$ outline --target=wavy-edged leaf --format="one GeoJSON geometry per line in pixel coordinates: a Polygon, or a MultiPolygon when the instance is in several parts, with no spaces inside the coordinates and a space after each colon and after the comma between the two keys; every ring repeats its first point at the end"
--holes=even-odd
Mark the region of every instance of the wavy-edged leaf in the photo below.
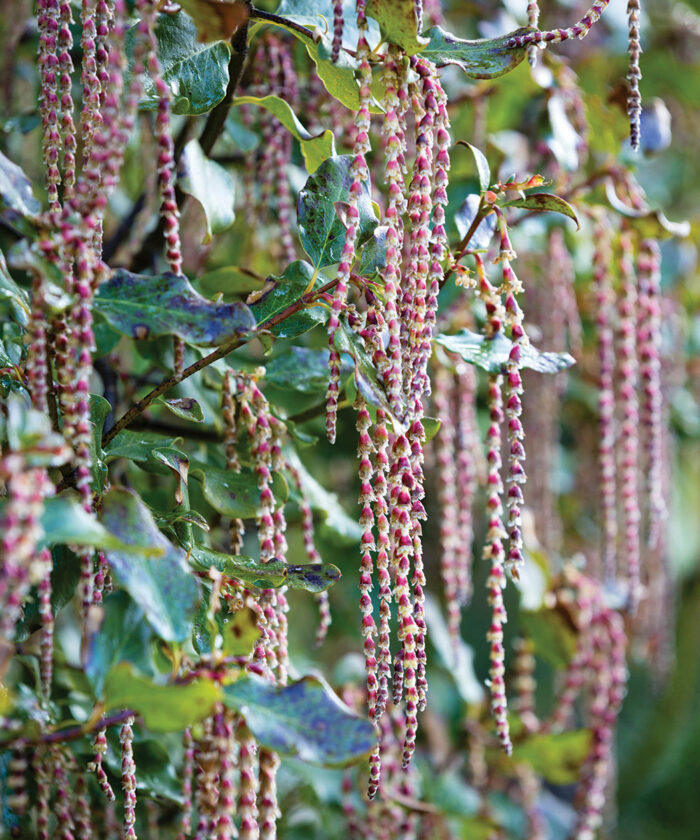
{"type": "Polygon", "coordinates": [[[565,200],[555,195],[547,193],[529,193],[523,197],[514,199],[505,203],[503,207],[515,207],[540,212],[556,212],[566,216],[572,219],[580,230],[580,225],[574,208],[565,200]]]}
{"type": "Polygon", "coordinates": [[[511,72],[524,60],[526,48],[507,48],[506,44],[512,37],[522,35],[532,31],[529,27],[519,29],[501,37],[493,39],[463,40],[436,25],[425,33],[430,41],[420,54],[440,67],[449,64],[454,64],[461,68],[466,75],[478,79],[493,79],[511,72]]]}
{"type": "Polygon", "coordinates": [[[366,13],[378,22],[385,40],[402,48],[409,56],[420,52],[429,42],[427,38],[421,37],[418,33],[418,19],[414,0],[368,0],[366,13]]]}
{"type": "MultiPolygon", "coordinates": [[[[260,502],[260,492],[255,474],[252,470],[244,469],[239,472],[216,467],[193,459],[190,465],[190,477],[202,481],[205,499],[215,510],[227,516],[238,518],[254,518],[258,514],[260,502]]],[[[271,487],[278,507],[285,502],[288,496],[288,486],[280,473],[274,473],[271,487]]]]}
{"type": "MultiPolygon", "coordinates": [[[[158,56],[162,70],[162,75],[171,92],[173,113],[187,115],[203,114],[211,110],[224,99],[229,79],[228,66],[232,50],[226,41],[199,43],[197,29],[192,19],[185,12],[181,11],[174,15],[162,14],[158,17],[156,29],[158,44],[158,56]]],[[[140,106],[146,109],[156,109],[160,100],[151,78],[147,76],[140,106]]],[[[127,32],[127,50],[131,64],[133,60],[133,44],[138,29],[136,25],[127,32]]]]}
{"type": "Polygon", "coordinates": [[[124,488],[112,488],[104,497],[100,518],[104,525],[124,542],[131,546],[149,545],[162,551],[161,556],[147,559],[123,550],[109,550],[107,554],[111,569],[117,583],[128,591],[133,600],[141,607],[148,621],[161,638],[167,641],[182,642],[190,636],[200,594],[200,588],[187,563],[185,552],[168,541],[158,529],[148,509],[135,493],[124,488]]]}
{"type": "MultiPolygon", "coordinates": [[[[310,263],[303,261],[294,261],[287,266],[282,275],[270,277],[264,289],[254,295],[255,299],[250,305],[250,309],[259,326],[267,329],[265,322],[300,299],[313,282],[313,288],[317,289],[327,282],[327,278],[320,275],[314,280],[315,272],[310,263]]],[[[308,331],[318,324],[325,323],[328,316],[326,310],[317,305],[303,309],[268,329],[278,338],[294,338],[308,331]]]]}
{"type": "Polygon", "coordinates": [[[190,554],[192,560],[203,570],[213,566],[225,576],[235,578],[261,589],[286,586],[291,589],[315,592],[325,591],[334,585],[341,577],[340,570],[332,564],[324,563],[316,564],[292,565],[276,558],[266,562],[242,555],[228,555],[200,546],[194,546],[190,554]]]}
{"type": "MultiPolygon", "coordinates": [[[[354,158],[351,154],[326,159],[308,179],[299,196],[297,207],[297,218],[301,242],[316,269],[340,261],[345,239],[345,226],[338,216],[336,202],[348,202],[350,188],[353,181],[351,170],[354,158]]],[[[358,246],[370,238],[378,223],[371,200],[368,181],[363,183],[357,206],[359,217],[357,242],[358,246]]]]}
{"type": "Polygon", "coordinates": [[[482,193],[488,189],[491,183],[491,173],[489,164],[483,152],[475,146],[465,140],[460,140],[457,145],[463,145],[471,151],[475,162],[479,180],[480,189],[482,193]]]}
{"type": "MultiPolygon", "coordinates": [[[[433,339],[451,352],[458,354],[466,361],[490,373],[504,372],[506,363],[513,345],[512,341],[501,333],[489,338],[467,329],[463,329],[454,335],[439,334],[433,339]]],[[[575,359],[567,353],[546,352],[538,350],[532,344],[521,346],[521,367],[530,369],[543,373],[556,373],[569,367],[575,363],[575,359]]]]}
{"type": "Polygon", "coordinates": [[[123,457],[138,462],[146,462],[155,460],[153,451],[167,449],[176,449],[184,458],[187,454],[177,446],[183,442],[183,437],[171,437],[152,432],[124,429],[108,443],[105,449],[105,458],[108,462],[116,458],[123,457]]]}
{"type": "Polygon", "coordinates": [[[311,135],[298,118],[289,104],[278,96],[269,95],[264,97],[244,96],[236,97],[233,101],[233,105],[253,104],[263,108],[272,113],[299,142],[307,170],[310,174],[316,171],[323,161],[336,155],[333,132],[327,129],[316,135],[311,135]]]}
{"type": "Polygon", "coordinates": [[[133,274],[123,269],[116,269],[109,280],[100,287],[95,300],[95,307],[115,329],[135,339],[144,339],[173,334],[192,344],[204,346],[217,346],[237,336],[242,336],[255,328],[255,320],[249,308],[243,302],[217,303],[208,300],[197,293],[186,278],[169,273],[154,276],[133,274]]]}
{"type": "Polygon", "coordinates": [[[133,673],[132,667],[127,663],[122,663],[111,669],[104,682],[104,699],[105,711],[124,708],[134,710],[143,720],[146,727],[154,732],[177,732],[210,716],[216,703],[222,699],[222,688],[212,680],[197,679],[185,684],[159,684],[133,673]]]}
{"type": "Polygon", "coordinates": [[[234,203],[235,197],[234,181],[226,169],[219,164],[207,158],[197,140],[192,139],[186,144],[178,163],[177,182],[180,189],[197,200],[201,206],[206,220],[206,231],[202,241],[204,245],[211,242],[214,234],[227,230],[233,223],[235,219],[234,203]]]}
{"type": "Polygon", "coordinates": [[[242,0],[187,0],[181,0],[180,4],[188,13],[195,23],[198,33],[198,39],[202,42],[225,40],[229,41],[232,36],[249,17],[249,4],[242,0]]]}
{"type": "Polygon", "coordinates": [[[224,687],[224,703],[242,714],[249,728],[260,744],[282,755],[293,756],[310,763],[332,767],[349,765],[363,759],[377,744],[373,726],[365,719],[358,716],[337,697],[325,681],[320,678],[308,676],[280,688],[262,678],[249,674],[224,687]]]}
{"type": "MultiPolygon", "coordinates": [[[[302,393],[312,393],[325,392],[328,384],[328,367],[330,352],[325,349],[313,349],[304,347],[290,346],[265,365],[265,380],[285,390],[290,390],[302,393]]],[[[345,378],[352,372],[353,366],[346,358],[341,357],[341,379],[345,378]]]]}

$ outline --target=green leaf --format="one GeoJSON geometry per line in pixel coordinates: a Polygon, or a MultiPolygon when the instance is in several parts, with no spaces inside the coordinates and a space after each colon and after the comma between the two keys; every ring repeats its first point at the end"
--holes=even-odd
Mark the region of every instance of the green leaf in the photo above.
{"type": "MultiPolygon", "coordinates": [[[[164,80],[171,90],[172,100],[171,108],[174,114],[198,115],[212,110],[225,96],[229,78],[228,69],[231,51],[228,43],[224,41],[202,44],[197,39],[197,29],[191,18],[183,11],[174,15],[164,14],[159,15],[156,28],[156,35],[158,42],[158,55],[164,80]]],[[[155,110],[158,106],[159,98],[151,78],[146,76],[143,94],[140,107],[155,110]]],[[[133,45],[138,26],[134,26],[127,32],[127,50],[130,66],[133,62],[133,45]]]]}
{"type": "Polygon", "coordinates": [[[194,625],[193,643],[197,652],[207,654],[215,650],[226,656],[246,656],[252,652],[261,632],[255,612],[247,607],[230,614],[226,609],[218,609],[212,620],[210,608],[207,604],[202,603],[194,625]]]}
{"type": "MultiPolygon", "coordinates": [[[[451,352],[458,354],[466,361],[490,373],[505,372],[505,366],[514,343],[501,332],[490,338],[467,329],[463,329],[454,335],[439,334],[433,339],[451,352]]],[[[576,361],[567,353],[543,352],[529,344],[521,347],[521,367],[530,369],[543,373],[556,373],[573,365],[576,361]]]]}
{"type": "Polygon", "coordinates": [[[236,97],[233,101],[233,105],[253,104],[265,109],[274,115],[300,143],[301,150],[304,157],[306,168],[309,173],[314,173],[323,161],[335,155],[334,137],[332,131],[327,129],[317,135],[311,135],[299,120],[289,104],[278,96],[270,95],[263,97],[246,96],[236,97]]]}
{"type": "Polygon", "coordinates": [[[589,752],[591,743],[591,733],[588,729],[557,733],[535,734],[530,735],[523,741],[514,743],[513,760],[524,761],[531,765],[534,770],[551,784],[560,785],[574,784],[579,780],[581,767],[589,752]]]}
{"type": "MultiPolygon", "coordinates": [[[[199,461],[193,460],[190,467],[190,477],[203,481],[203,490],[206,500],[215,510],[227,516],[239,518],[253,518],[257,516],[260,502],[260,492],[255,473],[251,470],[245,469],[238,472],[217,467],[199,461]]],[[[288,494],[287,484],[280,473],[273,474],[272,489],[278,507],[286,501],[288,494]]]]}
{"type": "Polygon", "coordinates": [[[157,402],[165,406],[175,415],[185,420],[199,423],[204,421],[204,415],[200,404],[193,398],[184,397],[171,399],[160,398],[157,402]]]}
{"type": "Polygon", "coordinates": [[[42,278],[44,300],[48,314],[57,314],[66,310],[72,304],[72,298],[65,290],[64,278],[60,266],[49,260],[40,248],[38,243],[23,239],[13,245],[8,252],[8,260],[11,267],[26,271],[32,276],[38,276],[42,278]]]}
{"type": "Polygon", "coordinates": [[[428,39],[421,37],[418,33],[418,22],[414,0],[368,0],[366,13],[377,21],[384,36],[385,40],[402,48],[409,56],[420,52],[428,43],[428,39]]]}
{"type": "Polygon", "coordinates": [[[131,546],[148,545],[162,550],[162,555],[148,560],[125,551],[110,550],[107,555],[114,576],[118,584],[128,591],[132,598],[143,610],[148,621],[161,638],[167,641],[181,642],[190,636],[200,594],[199,585],[188,566],[185,552],[171,544],[159,531],[149,511],[135,493],[123,488],[113,488],[105,495],[100,518],[107,528],[131,546]]]}
{"type": "Polygon", "coordinates": [[[178,186],[185,193],[195,198],[203,209],[206,222],[206,230],[202,243],[207,244],[211,242],[214,234],[227,230],[235,220],[234,204],[235,196],[233,179],[226,169],[219,164],[207,158],[196,139],[185,144],[178,166],[178,186]]]}
{"type": "Polygon", "coordinates": [[[124,334],[136,339],[144,339],[173,334],[192,344],[204,346],[218,346],[255,328],[255,321],[248,307],[242,303],[215,303],[204,298],[196,292],[186,278],[169,273],[153,276],[133,274],[123,269],[116,269],[109,280],[101,286],[96,297],[95,306],[111,325],[124,334]]]}
{"type": "MultiPolygon", "coordinates": [[[[266,329],[265,322],[299,300],[313,282],[313,288],[317,289],[326,283],[328,279],[321,275],[315,276],[314,268],[306,261],[295,261],[288,265],[282,275],[269,277],[269,283],[249,307],[259,327],[266,329]]],[[[318,305],[315,305],[301,310],[269,329],[277,337],[285,339],[297,337],[327,320],[327,311],[318,305]]]]}
{"type": "Polygon", "coordinates": [[[194,546],[190,554],[191,558],[203,571],[213,566],[227,577],[235,578],[260,589],[287,587],[294,590],[304,590],[312,592],[319,592],[327,590],[341,578],[340,570],[334,565],[325,563],[319,564],[292,565],[276,558],[264,562],[247,556],[223,554],[201,546],[194,546]]]}
{"type": "Polygon", "coordinates": [[[639,232],[642,237],[666,239],[670,237],[686,238],[690,233],[691,229],[689,221],[672,222],[659,210],[639,209],[633,208],[626,204],[618,197],[612,180],[607,180],[606,185],[606,197],[613,208],[627,218],[632,218],[636,220],[634,226],[639,232]]]}
{"type": "MultiPolygon", "coordinates": [[[[285,390],[290,390],[302,393],[312,393],[325,392],[328,382],[328,364],[330,355],[329,350],[290,346],[265,365],[265,380],[272,383],[285,390]]],[[[352,364],[343,358],[341,365],[341,380],[346,377],[352,372],[352,364]]]]}
{"type": "Polygon", "coordinates": [[[33,408],[26,394],[12,393],[4,401],[5,413],[0,412],[0,441],[6,440],[11,451],[21,453],[29,466],[34,467],[59,466],[68,462],[72,456],[61,434],[52,431],[50,421],[47,415],[33,408]]]}
{"type": "Polygon", "coordinates": [[[580,230],[580,225],[574,209],[567,201],[555,195],[547,193],[530,193],[525,196],[506,202],[503,206],[527,209],[539,212],[556,212],[564,215],[572,219],[580,230]]]}
{"type": "Polygon", "coordinates": [[[362,249],[360,257],[359,274],[367,278],[371,278],[383,270],[386,266],[386,252],[387,248],[386,237],[388,226],[381,225],[376,227],[371,236],[362,249]]]}
{"type": "Polygon", "coordinates": [[[522,28],[496,39],[463,40],[435,25],[426,34],[429,38],[429,43],[421,52],[422,56],[441,67],[451,63],[459,66],[469,77],[479,79],[492,79],[508,73],[517,67],[525,58],[526,48],[507,48],[506,45],[510,38],[530,32],[531,28],[522,28]]]}
{"type": "MultiPolygon", "coordinates": [[[[329,94],[338,100],[350,110],[358,110],[360,106],[359,86],[354,74],[358,64],[354,56],[358,39],[355,5],[353,1],[343,0],[344,21],[342,43],[343,47],[336,62],[331,61],[333,8],[332,0],[319,0],[311,5],[305,0],[281,0],[276,13],[313,31],[308,36],[281,23],[275,24],[283,27],[303,43],[315,65],[317,73],[329,94]]],[[[377,45],[380,38],[379,29],[375,21],[369,18],[368,41],[371,50],[377,45]]],[[[372,112],[382,112],[377,106],[371,105],[372,112]]]]}
{"type": "Polygon", "coordinates": [[[41,211],[41,205],[38,199],[34,196],[31,182],[21,168],[0,152],[0,218],[12,227],[25,234],[30,235],[35,234],[35,218],[41,211]]]}
{"type": "Polygon", "coordinates": [[[247,295],[263,287],[265,279],[236,266],[226,266],[210,271],[196,279],[197,286],[206,296],[215,297],[222,294],[226,300],[234,296],[247,295]]]}
{"type": "Polygon", "coordinates": [[[100,614],[99,626],[89,637],[87,658],[85,664],[85,673],[97,696],[101,696],[105,681],[110,670],[119,663],[126,662],[133,666],[143,675],[153,677],[155,672],[150,654],[150,649],[153,633],[140,607],[123,591],[114,591],[107,596],[101,606],[95,608],[100,614]]]}
{"type": "Polygon", "coordinates": [[[323,537],[339,545],[346,546],[356,545],[360,541],[362,534],[362,529],[355,518],[349,516],[342,507],[336,494],[328,491],[316,480],[306,468],[294,449],[290,448],[285,449],[285,456],[288,462],[298,471],[303,495],[313,510],[322,517],[320,532],[323,537]]]}
{"type": "Polygon", "coordinates": [[[141,554],[148,556],[157,556],[163,553],[160,548],[149,543],[136,544],[113,533],[93,516],[84,509],[77,496],[73,491],[65,491],[61,494],[45,500],[41,520],[44,536],[42,543],[47,546],[66,544],[141,554]]]}
{"type": "Polygon", "coordinates": [[[105,449],[105,458],[107,462],[122,457],[138,462],[145,462],[151,466],[163,464],[161,460],[156,453],[164,451],[176,451],[182,458],[186,458],[186,453],[177,446],[183,442],[181,437],[169,437],[155,433],[143,431],[134,431],[127,429],[122,431],[108,443],[105,449]]]}
{"type": "MultiPolygon", "coordinates": [[[[347,202],[350,196],[349,192],[353,179],[350,172],[354,158],[350,154],[331,158],[323,162],[314,174],[310,176],[300,194],[297,207],[297,217],[301,243],[316,269],[339,262],[345,241],[345,226],[339,217],[336,208],[336,202],[347,202]]],[[[358,201],[359,223],[357,245],[367,242],[378,223],[372,204],[368,182],[363,182],[361,194],[358,201]]]]}
{"type": "Polygon", "coordinates": [[[342,320],[339,328],[336,332],[335,341],[338,350],[351,356],[355,362],[354,379],[355,387],[370,406],[383,408],[390,417],[392,413],[383,385],[380,380],[378,372],[364,346],[363,339],[342,320]]]}
{"type": "Polygon", "coordinates": [[[216,703],[223,698],[220,686],[211,680],[197,679],[185,684],[175,684],[161,685],[134,674],[129,663],[122,663],[111,670],[104,683],[104,702],[106,711],[125,708],[134,710],[143,720],[146,727],[154,732],[167,732],[182,731],[187,727],[210,716],[216,703]]]}
{"type": "Polygon", "coordinates": [[[457,144],[466,146],[472,153],[476,165],[481,193],[485,192],[489,187],[491,183],[491,171],[487,159],[480,149],[464,140],[460,140],[457,144]]]}
{"type": "Polygon", "coordinates": [[[349,765],[362,759],[375,747],[376,738],[373,726],[365,719],[359,717],[340,701],[323,679],[308,676],[280,688],[264,679],[249,674],[224,688],[224,701],[227,706],[241,712],[248,727],[262,745],[282,755],[293,756],[310,763],[333,767],[349,765]]]}

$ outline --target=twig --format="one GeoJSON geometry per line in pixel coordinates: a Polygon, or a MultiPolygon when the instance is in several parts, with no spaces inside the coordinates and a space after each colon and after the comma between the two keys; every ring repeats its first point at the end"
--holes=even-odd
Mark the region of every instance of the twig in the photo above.
{"type": "Polygon", "coordinates": [[[26,746],[36,744],[46,744],[61,743],[76,740],[95,731],[121,723],[128,718],[135,715],[134,710],[124,710],[78,726],[62,729],[58,729],[51,732],[44,733],[36,737],[21,736],[0,742],[0,749],[14,748],[20,746],[26,746]]]}
{"type": "MultiPolygon", "coordinates": [[[[206,356],[200,359],[179,373],[173,375],[164,381],[131,407],[115,424],[112,428],[103,435],[102,446],[106,445],[121,431],[128,426],[152,404],[154,400],[181,382],[219,359],[223,358],[249,341],[252,336],[244,335],[230,340],[206,356]]],[[[335,287],[338,281],[334,279],[315,291],[303,296],[279,312],[259,324],[255,332],[260,332],[275,326],[313,302],[318,297],[335,287]]]]}

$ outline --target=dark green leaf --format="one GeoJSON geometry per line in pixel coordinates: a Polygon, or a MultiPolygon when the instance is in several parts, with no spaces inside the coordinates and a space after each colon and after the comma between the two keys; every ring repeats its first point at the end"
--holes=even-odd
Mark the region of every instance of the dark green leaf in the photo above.
{"type": "Polygon", "coordinates": [[[489,165],[485,156],[481,150],[464,140],[460,140],[457,144],[466,146],[472,152],[475,162],[479,179],[480,189],[482,193],[488,189],[491,183],[491,174],[489,165]]]}
{"type": "Polygon", "coordinates": [[[178,186],[185,193],[195,198],[201,206],[206,220],[206,232],[202,241],[205,245],[211,242],[214,234],[227,230],[235,221],[234,202],[234,183],[230,174],[219,164],[208,159],[197,141],[193,139],[186,144],[178,165],[178,186]]]}
{"type": "MultiPolygon", "coordinates": [[[[308,262],[296,261],[289,264],[281,276],[273,276],[265,289],[249,307],[259,326],[264,328],[266,321],[299,300],[309,287],[313,280],[313,288],[317,289],[327,282],[327,278],[319,275],[314,281],[314,269],[308,262]]],[[[318,324],[323,323],[327,320],[327,311],[317,305],[312,307],[303,309],[271,328],[271,333],[280,338],[294,338],[308,331],[318,324]]]]}
{"type": "Polygon", "coordinates": [[[11,277],[8,270],[4,254],[0,250],[0,315],[3,319],[10,318],[22,325],[26,325],[30,313],[29,298],[27,294],[11,277]]]}
{"type": "Polygon", "coordinates": [[[118,268],[109,280],[101,286],[96,297],[95,307],[119,331],[138,340],[173,334],[195,345],[216,346],[255,328],[255,321],[249,308],[243,303],[215,303],[204,298],[196,292],[186,278],[168,273],[152,276],[134,274],[118,268]]]}
{"type": "Polygon", "coordinates": [[[359,274],[365,277],[370,278],[382,271],[386,266],[386,237],[388,226],[382,225],[375,228],[371,236],[362,249],[360,259],[359,274]]]}
{"type": "MultiPolygon", "coordinates": [[[[339,261],[345,241],[345,226],[338,216],[336,202],[347,202],[353,179],[350,172],[354,158],[350,154],[331,158],[323,162],[313,175],[309,177],[299,196],[297,207],[297,218],[302,245],[316,268],[321,268],[339,261]]],[[[368,182],[363,182],[362,192],[358,201],[359,222],[358,235],[358,245],[368,240],[378,223],[371,200],[368,182]]]]}
{"type": "MultiPolygon", "coordinates": [[[[279,355],[266,364],[266,370],[265,379],[283,389],[306,393],[325,392],[328,382],[328,369],[329,351],[324,349],[319,350],[292,346],[287,348],[279,355]]],[[[346,377],[352,372],[352,365],[343,357],[341,365],[341,379],[346,377]]]]}
{"type": "MultiPolygon", "coordinates": [[[[197,39],[197,30],[191,18],[183,11],[173,15],[159,15],[156,31],[158,42],[158,56],[161,65],[163,78],[170,88],[172,95],[172,111],[177,114],[197,115],[210,111],[224,98],[228,83],[228,65],[231,53],[228,43],[224,41],[202,44],[197,39]]],[[[141,103],[142,108],[157,109],[159,98],[151,79],[147,76],[141,103]]],[[[137,29],[136,25],[130,29],[127,35],[127,50],[132,61],[134,37],[137,29]]]]}
{"type": "Polygon", "coordinates": [[[101,521],[124,542],[133,546],[148,545],[162,550],[162,556],[147,560],[124,551],[108,551],[107,556],[114,576],[118,584],[128,591],[132,598],[143,610],[147,619],[157,633],[166,641],[181,642],[190,636],[200,594],[199,585],[188,566],[185,552],[171,544],[159,531],[149,511],[135,493],[123,488],[113,488],[105,494],[101,514],[101,521]]]}
{"type": "Polygon", "coordinates": [[[260,635],[260,627],[254,610],[247,607],[232,613],[218,609],[213,619],[208,604],[203,603],[197,616],[194,627],[193,643],[199,653],[210,653],[213,649],[218,651],[225,656],[246,656],[251,653],[260,635]]]}
{"type": "Polygon", "coordinates": [[[122,663],[111,670],[104,683],[104,702],[106,711],[125,708],[134,710],[143,720],[147,728],[154,732],[165,732],[182,731],[187,727],[210,716],[215,705],[221,698],[221,688],[211,680],[197,679],[185,684],[175,684],[161,685],[134,674],[130,664],[122,663]]]}
{"type": "Polygon", "coordinates": [[[98,609],[101,614],[99,627],[89,637],[88,651],[85,666],[85,672],[97,696],[101,696],[105,680],[110,670],[121,662],[126,662],[132,665],[143,675],[153,677],[155,672],[150,654],[150,647],[153,636],[153,632],[140,607],[123,591],[115,591],[108,595],[98,609]]]}
{"type": "Polygon", "coordinates": [[[249,728],[261,744],[283,755],[295,756],[307,762],[329,766],[345,766],[364,758],[375,746],[376,738],[373,726],[365,719],[359,717],[342,703],[323,679],[308,676],[283,687],[276,686],[264,679],[251,676],[243,677],[224,688],[224,703],[242,714],[249,728]]]}
{"type": "MultiPolygon", "coordinates": [[[[203,482],[204,495],[208,503],[218,512],[230,517],[253,518],[258,515],[260,495],[256,475],[250,470],[234,471],[211,466],[202,462],[193,460],[190,469],[190,476],[203,482]]],[[[272,489],[278,506],[287,501],[288,489],[285,480],[278,472],[273,475],[272,489]]]]}
{"type": "Polygon", "coordinates": [[[383,385],[380,381],[378,372],[364,346],[362,338],[349,327],[345,321],[341,321],[340,329],[336,333],[335,342],[338,350],[351,356],[355,362],[354,379],[355,387],[370,406],[382,408],[391,416],[391,409],[383,385]]]}
{"type": "Polygon", "coordinates": [[[532,210],[539,212],[543,212],[547,211],[560,213],[570,218],[580,227],[576,214],[572,206],[562,198],[548,193],[529,193],[525,197],[512,200],[507,202],[502,206],[509,207],[514,207],[532,210]]]}
{"type": "MultiPolygon", "coordinates": [[[[463,329],[459,332],[450,336],[442,334],[437,335],[434,340],[451,352],[458,354],[466,361],[490,373],[504,372],[513,343],[502,332],[491,338],[475,333],[467,329],[463,329]]],[[[543,373],[556,373],[573,365],[576,361],[567,353],[542,352],[530,344],[521,347],[521,367],[530,369],[543,373]]]]}
{"type": "Polygon", "coordinates": [[[367,7],[367,13],[378,22],[385,40],[400,47],[409,55],[413,55],[421,51],[429,41],[418,34],[418,23],[415,0],[368,0],[367,7]]]}
{"type": "Polygon", "coordinates": [[[586,729],[557,733],[530,734],[525,740],[514,745],[513,760],[524,761],[531,765],[536,772],[552,784],[559,785],[575,784],[579,779],[582,765],[588,754],[591,742],[591,732],[586,729]]]}
{"type": "Polygon", "coordinates": [[[199,423],[204,421],[204,415],[202,409],[199,403],[193,398],[185,397],[181,398],[168,399],[160,398],[157,402],[165,406],[175,415],[183,419],[199,423]]]}
{"type": "Polygon", "coordinates": [[[299,142],[308,173],[313,173],[323,161],[335,155],[335,149],[333,133],[327,129],[317,135],[311,135],[299,120],[289,103],[277,96],[269,95],[264,97],[245,96],[237,97],[233,100],[233,105],[253,104],[263,108],[272,113],[299,142]]]}
{"type": "Polygon", "coordinates": [[[426,34],[429,38],[429,43],[420,53],[439,67],[449,64],[456,64],[470,77],[480,79],[492,79],[510,72],[521,63],[525,56],[525,48],[507,49],[506,44],[510,38],[529,32],[531,28],[522,28],[496,39],[463,40],[437,26],[430,29],[426,34]]]}

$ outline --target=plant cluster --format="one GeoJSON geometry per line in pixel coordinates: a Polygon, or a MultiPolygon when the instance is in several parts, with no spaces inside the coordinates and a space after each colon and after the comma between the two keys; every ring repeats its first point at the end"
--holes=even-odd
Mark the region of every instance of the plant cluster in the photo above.
{"type": "Polygon", "coordinates": [[[640,82],[640,5],[627,3],[629,60],[622,96],[594,110],[556,43],[588,36],[609,4],[599,0],[571,27],[544,30],[537,0],[522,8],[524,27],[468,41],[451,33],[440,3],[426,0],[281,1],[273,12],[247,1],[38,0],[35,15],[7,39],[18,74],[5,96],[27,138],[0,151],[0,441],[0,777],[3,831],[9,836],[47,838],[171,837],[219,840],[309,836],[298,793],[307,785],[318,810],[313,836],[400,838],[599,836],[614,778],[615,733],[632,652],[662,673],[668,666],[669,397],[674,377],[672,301],[662,293],[660,242],[688,234],[651,205],[634,171],[645,137],[640,82]],[[573,422],[583,527],[571,526],[552,489],[560,410],[566,400],[585,414],[573,422]],[[361,679],[349,655],[328,682],[303,664],[311,594],[317,603],[316,647],[341,654],[345,618],[357,616],[352,649],[363,652],[361,679]],[[512,76],[526,79],[533,125],[516,139],[505,135],[495,106],[512,76]],[[484,693],[463,636],[474,610],[488,657],[484,693]],[[576,784],[573,799],[561,792],[562,825],[548,808],[545,787],[576,784]],[[448,733],[443,691],[444,671],[451,672],[455,731],[448,733]],[[518,809],[520,828],[508,827],[508,807],[518,809]],[[537,696],[540,677],[548,685],[550,703],[537,696]],[[612,137],[610,154],[595,132],[612,137]]]}

